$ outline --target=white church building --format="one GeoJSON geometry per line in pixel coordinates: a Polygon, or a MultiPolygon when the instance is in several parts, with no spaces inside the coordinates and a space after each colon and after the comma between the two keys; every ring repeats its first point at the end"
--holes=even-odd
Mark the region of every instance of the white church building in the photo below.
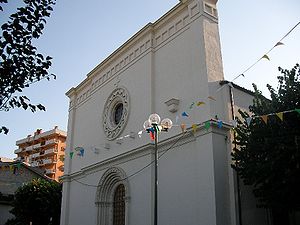
{"type": "Polygon", "coordinates": [[[61,225],[152,225],[154,219],[155,145],[149,134],[143,130],[144,121],[153,113],[159,114],[161,118],[170,118],[173,122],[173,127],[166,132],[160,132],[158,136],[158,225],[267,225],[269,216],[265,210],[256,208],[256,202],[250,191],[240,183],[231,167],[232,134],[233,120],[239,108],[248,109],[253,97],[250,92],[236,85],[224,81],[218,25],[217,0],[182,0],[154,23],[149,23],[92,70],[78,86],[70,89],[66,94],[70,98],[65,171],[63,178],[63,192],[61,225]]]}

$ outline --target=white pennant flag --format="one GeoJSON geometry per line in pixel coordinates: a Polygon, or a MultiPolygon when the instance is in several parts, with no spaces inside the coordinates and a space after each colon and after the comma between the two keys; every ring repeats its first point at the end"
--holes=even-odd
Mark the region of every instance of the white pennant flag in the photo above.
{"type": "Polygon", "coordinates": [[[250,126],[252,118],[253,117],[248,117],[247,119],[246,117],[246,122],[248,126],[250,126]]]}

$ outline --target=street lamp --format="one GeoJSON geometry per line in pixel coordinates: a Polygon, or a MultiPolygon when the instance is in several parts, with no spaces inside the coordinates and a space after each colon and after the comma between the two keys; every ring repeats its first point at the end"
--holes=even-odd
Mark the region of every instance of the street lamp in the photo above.
{"type": "Polygon", "coordinates": [[[158,148],[157,144],[158,140],[158,132],[161,131],[166,131],[166,132],[171,128],[173,124],[171,120],[167,118],[161,121],[160,116],[157,114],[152,114],[148,117],[150,118],[144,122],[144,128],[149,134],[150,132],[154,134],[155,146],[155,155],[154,166],[155,170],[154,193],[154,225],[157,225],[158,213],[158,186],[158,148]]]}

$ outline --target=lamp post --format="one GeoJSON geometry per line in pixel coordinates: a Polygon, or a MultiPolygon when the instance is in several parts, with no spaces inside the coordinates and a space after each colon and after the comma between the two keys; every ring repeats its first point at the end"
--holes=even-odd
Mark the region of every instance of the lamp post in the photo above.
{"type": "Polygon", "coordinates": [[[149,134],[150,132],[155,135],[154,136],[155,147],[154,172],[154,221],[153,225],[157,225],[158,217],[158,144],[157,146],[158,140],[158,132],[161,131],[165,131],[167,132],[172,126],[172,122],[169,118],[163,119],[161,122],[160,116],[157,114],[152,114],[148,117],[150,118],[144,122],[144,128],[149,134]]]}

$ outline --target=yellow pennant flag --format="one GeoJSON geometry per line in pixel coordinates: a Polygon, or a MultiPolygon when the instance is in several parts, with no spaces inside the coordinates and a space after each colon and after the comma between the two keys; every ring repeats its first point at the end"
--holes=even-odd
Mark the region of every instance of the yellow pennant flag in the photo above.
{"type": "Polygon", "coordinates": [[[268,116],[269,115],[262,115],[261,117],[262,119],[265,123],[266,124],[267,124],[268,116]]]}
{"type": "Polygon", "coordinates": [[[10,167],[10,171],[13,171],[13,165],[8,166],[10,167]]]}
{"type": "Polygon", "coordinates": [[[267,56],[266,54],[262,56],[262,60],[264,58],[270,61],[270,57],[269,59],[268,54],[267,56]]]}
{"type": "Polygon", "coordinates": [[[205,104],[205,102],[199,101],[197,104],[197,106],[200,106],[205,104]]]}
{"type": "Polygon", "coordinates": [[[280,113],[276,113],[276,114],[281,120],[282,122],[283,120],[283,112],[278,112],[280,113]]]}
{"type": "Polygon", "coordinates": [[[192,129],[195,134],[197,130],[197,125],[196,124],[192,124],[192,129]]]}

